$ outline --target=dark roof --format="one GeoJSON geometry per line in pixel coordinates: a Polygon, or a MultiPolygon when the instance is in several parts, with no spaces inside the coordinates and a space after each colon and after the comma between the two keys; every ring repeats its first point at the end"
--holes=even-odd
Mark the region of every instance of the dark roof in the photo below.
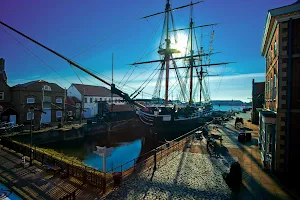
{"type": "Polygon", "coordinates": [[[31,81],[26,83],[20,84],[18,84],[12,87],[29,87],[27,86],[31,85],[35,83],[43,82],[44,83],[48,83],[48,84],[50,83],[43,80],[38,80],[34,81],[31,81]]]}
{"type": "Polygon", "coordinates": [[[66,104],[69,105],[74,105],[75,104],[71,97],[67,96],[66,100],[66,104]]]}
{"type": "Polygon", "coordinates": [[[71,96],[71,100],[75,103],[81,103],[81,101],[77,98],[73,96],[72,98],[71,96]]]}
{"type": "MultiPolygon", "coordinates": [[[[81,84],[71,84],[75,86],[80,93],[85,95],[86,96],[103,96],[107,97],[111,96],[111,91],[108,89],[102,86],[85,85],[81,84]]],[[[115,97],[119,97],[118,95],[114,94],[113,96],[115,97]]]]}
{"type": "MultiPolygon", "coordinates": [[[[0,102],[0,107],[1,105],[3,109],[2,113],[3,112],[8,109],[11,108],[12,108],[13,110],[14,106],[11,102],[0,102]]],[[[1,114],[1,110],[0,112],[1,114]]]]}
{"type": "Polygon", "coordinates": [[[260,94],[264,93],[265,89],[265,82],[255,82],[254,84],[255,90],[255,94],[260,94]]]}
{"type": "Polygon", "coordinates": [[[272,111],[268,110],[258,109],[256,110],[263,115],[263,116],[268,117],[276,118],[276,114],[272,111]]]}

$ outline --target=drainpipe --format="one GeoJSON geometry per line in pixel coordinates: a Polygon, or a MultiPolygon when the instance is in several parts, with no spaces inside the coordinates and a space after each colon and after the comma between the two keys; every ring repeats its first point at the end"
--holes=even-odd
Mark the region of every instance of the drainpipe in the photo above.
{"type": "Polygon", "coordinates": [[[285,150],[285,161],[284,159],[285,167],[285,172],[288,172],[289,164],[289,155],[290,131],[290,118],[291,104],[290,106],[291,100],[291,82],[292,64],[292,33],[293,29],[292,24],[293,21],[292,18],[290,18],[288,24],[289,28],[288,39],[288,63],[287,76],[288,74],[287,83],[287,103],[286,122],[285,126],[286,124],[285,150]]]}

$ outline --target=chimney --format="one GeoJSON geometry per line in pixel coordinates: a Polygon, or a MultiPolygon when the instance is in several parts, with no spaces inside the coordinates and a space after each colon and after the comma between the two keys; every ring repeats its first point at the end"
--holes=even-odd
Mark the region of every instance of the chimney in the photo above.
{"type": "Polygon", "coordinates": [[[5,60],[2,58],[0,58],[0,72],[3,72],[5,69],[5,60]]]}

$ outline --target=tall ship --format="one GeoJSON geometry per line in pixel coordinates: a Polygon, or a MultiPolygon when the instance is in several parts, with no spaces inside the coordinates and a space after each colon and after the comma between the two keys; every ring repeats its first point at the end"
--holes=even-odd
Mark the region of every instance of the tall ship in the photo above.
{"type": "Polygon", "coordinates": [[[208,73],[207,67],[212,66],[225,65],[229,62],[217,63],[211,63],[210,57],[217,52],[212,51],[212,45],[214,34],[213,30],[210,36],[209,47],[208,52],[204,52],[202,37],[200,43],[197,39],[197,34],[196,30],[215,26],[218,24],[195,25],[193,17],[193,7],[202,1],[196,2],[191,1],[190,4],[174,8],[171,7],[170,0],[166,0],[165,10],[161,12],[149,15],[142,18],[145,19],[159,15],[164,15],[163,28],[163,33],[161,37],[159,47],[157,52],[160,58],[156,60],[132,63],[134,66],[152,63],[159,63],[157,79],[151,102],[145,107],[137,109],[136,113],[141,122],[147,126],[153,131],[159,134],[165,134],[170,130],[172,135],[178,132],[189,131],[199,126],[212,119],[212,113],[213,109],[210,101],[210,97],[207,83],[208,73]],[[189,26],[185,28],[176,29],[174,23],[173,11],[184,8],[190,8],[190,13],[189,26]],[[176,49],[177,37],[178,32],[188,32],[188,36],[184,53],[176,49]],[[175,92],[177,88],[178,97],[175,101],[170,99],[170,93],[175,92]],[[176,78],[176,83],[170,84],[170,74],[173,73],[176,78]]]}
{"type": "MultiPolygon", "coordinates": [[[[110,83],[82,66],[71,59],[37,41],[12,27],[0,21],[2,25],[22,36],[59,57],[67,62],[71,65],[83,71],[111,88],[111,92],[120,96],[127,102],[136,107],[136,115],[145,126],[159,134],[168,134],[170,130],[174,136],[176,131],[180,133],[191,130],[203,124],[211,119],[212,109],[212,105],[210,101],[208,82],[208,67],[228,64],[230,62],[215,63],[211,63],[211,56],[217,53],[212,51],[212,44],[214,36],[214,30],[210,36],[209,47],[206,53],[202,41],[202,36],[200,43],[197,39],[197,34],[196,30],[215,26],[217,24],[195,25],[193,17],[193,7],[203,1],[195,2],[191,1],[189,4],[173,8],[171,7],[170,0],[166,0],[165,9],[164,11],[143,17],[145,19],[159,15],[164,15],[163,26],[163,32],[158,49],[159,59],[149,61],[132,63],[133,66],[155,63],[159,64],[155,70],[157,73],[157,80],[153,94],[152,102],[144,103],[139,102],[136,98],[145,88],[145,85],[140,87],[133,93],[129,95],[113,83],[110,83]],[[174,23],[173,12],[185,8],[190,8],[190,13],[189,26],[181,29],[176,29],[174,23]],[[183,31],[188,31],[188,38],[186,42],[185,51],[183,56],[178,54],[183,53],[176,49],[177,37],[177,33],[183,31]],[[170,100],[169,95],[178,89],[178,94],[176,100],[170,100]],[[170,81],[170,72],[174,72],[176,79],[175,83],[170,81]],[[180,62],[180,66],[176,65],[180,62]],[[163,103],[160,103],[162,99],[163,103]]],[[[146,78],[145,82],[149,83],[154,76],[146,78]]]]}

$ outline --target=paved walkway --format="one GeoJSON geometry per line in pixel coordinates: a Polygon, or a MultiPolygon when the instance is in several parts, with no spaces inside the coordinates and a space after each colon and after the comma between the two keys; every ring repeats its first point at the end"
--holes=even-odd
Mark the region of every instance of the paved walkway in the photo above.
{"type": "Polygon", "coordinates": [[[0,181],[11,189],[24,199],[35,199],[39,200],[58,199],[76,190],[76,199],[83,199],[92,200],[99,196],[99,190],[93,188],[86,185],[82,185],[79,181],[73,178],[64,179],[60,179],[58,175],[55,176],[51,174],[46,172],[39,166],[35,164],[32,166],[24,167],[20,164],[21,158],[14,153],[12,153],[6,149],[5,150],[1,149],[0,152],[0,181]]]}

